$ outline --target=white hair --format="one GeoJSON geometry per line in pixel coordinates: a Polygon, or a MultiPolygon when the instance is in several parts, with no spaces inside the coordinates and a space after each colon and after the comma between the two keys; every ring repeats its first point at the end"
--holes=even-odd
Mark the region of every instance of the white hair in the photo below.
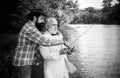
{"type": "Polygon", "coordinates": [[[46,21],[46,26],[50,26],[48,25],[54,23],[52,22],[57,22],[56,18],[52,17],[49,17],[46,21]]]}

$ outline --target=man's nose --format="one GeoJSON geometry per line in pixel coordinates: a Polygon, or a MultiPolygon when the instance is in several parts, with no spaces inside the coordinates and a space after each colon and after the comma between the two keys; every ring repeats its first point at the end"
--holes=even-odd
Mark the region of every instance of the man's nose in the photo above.
{"type": "Polygon", "coordinates": [[[45,22],[43,19],[42,22],[45,22]]]}
{"type": "Polygon", "coordinates": [[[57,25],[54,27],[57,28],[57,25]]]}

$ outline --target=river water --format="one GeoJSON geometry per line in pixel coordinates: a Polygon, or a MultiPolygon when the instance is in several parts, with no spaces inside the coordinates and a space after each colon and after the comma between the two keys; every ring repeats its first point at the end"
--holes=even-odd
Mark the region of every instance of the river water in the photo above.
{"type": "MultiPolygon", "coordinates": [[[[73,78],[120,78],[120,26],[114,25],[92,25],[88,24],[90,25],[72,25],[72,27],[74,27],[77,32],[78,35],[83,33],[85,30],[91,26],[92,26],[88,31],[77,40],[74,44],[76,45],[77,49],[78,52],[73,53],[72,55],[68,57],[71,61],[77,68],[77,71],[73,74],[73,78]]],[[[77,37],[72,37],[75,38],[77,37]]]]}

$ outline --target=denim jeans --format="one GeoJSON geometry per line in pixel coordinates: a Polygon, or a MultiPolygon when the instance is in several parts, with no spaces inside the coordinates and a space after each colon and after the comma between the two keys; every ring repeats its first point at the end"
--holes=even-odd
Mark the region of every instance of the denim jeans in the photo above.
{"type": "Polygon", "coordinates": [[[28,65],[26,66],[18,66],[20,67],[17,66],[16,68],[18,72],[18,78],[31,78],[31,71],[32,67],[31,69],[32,66],[28,65]]]}
{"type": "Polygon", "coordinates": [[[32,65],[32,73],[31,78],[44,78],[44,72],[43,68],[44,70],[43,64],[38,64],[40,65],[32,65]]]}
{"type": "Polygon", "coordinates": [[[17,65],[16,70],[18,72],[16,72],[14,77],[12,78],[44,78],[44,72],[43,67],[44,69],[43,64],[38,64],[40,65],[33,65],[29,66],[31,65],[26,66],[22,66],[18,67],[17,65]]]}

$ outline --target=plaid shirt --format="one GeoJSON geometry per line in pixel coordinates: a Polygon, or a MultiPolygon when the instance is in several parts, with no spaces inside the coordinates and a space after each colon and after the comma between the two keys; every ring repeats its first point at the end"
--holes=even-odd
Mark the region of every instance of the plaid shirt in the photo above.
{"type": "Polygon", "coordinates": [[[25,24],[20,32],[18,40],[18,44],[15,51],[15,55],[13,59],[13,65],[18,66],[32,65],[35,59],[34,57],[36,56],[34,56],[38,49],[38,46],[41,45],[50,45],[49,40],[46,39],[39,31],[32,22],[29,22],[25,24]]]}

